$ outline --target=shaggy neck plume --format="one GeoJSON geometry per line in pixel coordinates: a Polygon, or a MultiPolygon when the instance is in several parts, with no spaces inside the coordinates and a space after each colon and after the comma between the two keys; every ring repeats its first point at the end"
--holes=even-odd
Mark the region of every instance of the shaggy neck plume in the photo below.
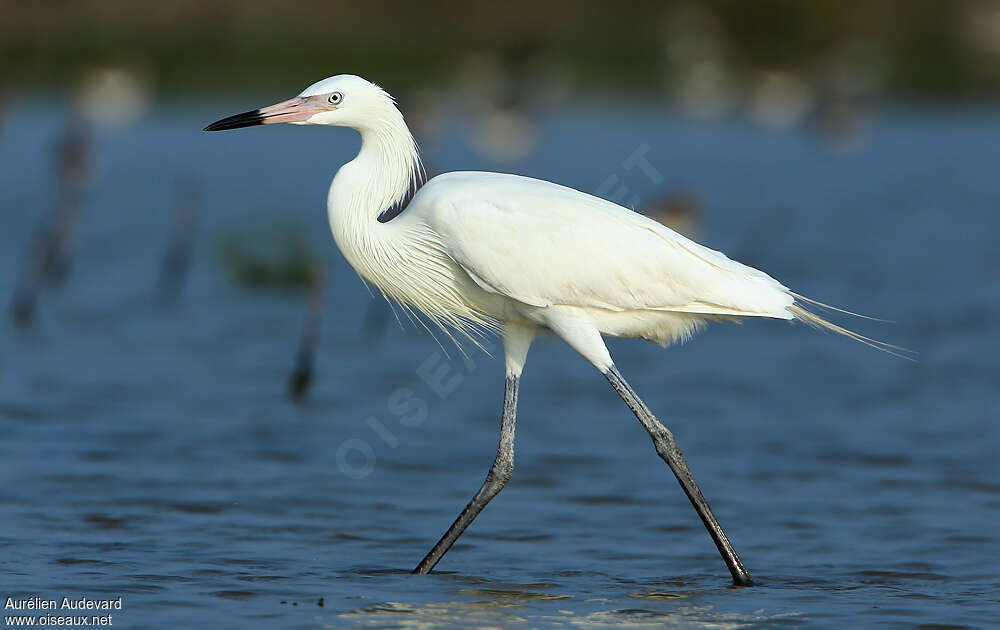
{"type": "Polygon", "coordinates": [[[378,223],[379,215],[403,202],[410,191],[417,187],[422,170],[417,146],[399,111],[390,105],[384,115],[358,130],[362,139],[361,148],[357,156],[339,170],[330,187],[328,199],[328,210],[331,229],[337,245],[346,258],[366,279],[370,279],[366,267],[372,257],[385,253],[378,234],[391,226],[378,223]]]}

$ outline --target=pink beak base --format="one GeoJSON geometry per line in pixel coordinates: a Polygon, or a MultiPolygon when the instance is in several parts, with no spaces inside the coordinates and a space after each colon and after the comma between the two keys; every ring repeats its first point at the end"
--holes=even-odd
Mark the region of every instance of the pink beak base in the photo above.
{"type": "Polygon", "coordinates": [[[227,117],[217,121],[205,127],[203,131],[217,131],[234,129],[265,124],[302,122],[307,120],[315,114],[325,109],[317,102],[310,98],[296,97],[277,104],[227,117]]]}

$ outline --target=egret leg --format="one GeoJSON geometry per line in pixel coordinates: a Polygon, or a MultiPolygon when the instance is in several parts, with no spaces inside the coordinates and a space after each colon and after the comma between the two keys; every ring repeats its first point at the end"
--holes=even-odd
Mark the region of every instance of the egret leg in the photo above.
{"type": "Polygon", "coordinates": [[[653,414],[624,379],[616,366],[612,365],[605,373],[607,379],[615,390],[631,409],[650,436],[659,455],[670,467],[707,529],[732,575],[735,586],[749,586],[753,584],[753,580],[749,572],[744,566],[715,517],[708,503],[698,486],[671,431],[656,419],[653,414]]]}
{"type": "Polygon", "coordinates": [[[416,574],[425,574],[431,571],[488,503],[500,492],[512,475],[514,464],[514,439],[519,377],[508,373],[505,385],[505,395],[499,444],[496,457],[484,483],[456,520],[428,554],[424,557],[412,572],[416,574]]]}

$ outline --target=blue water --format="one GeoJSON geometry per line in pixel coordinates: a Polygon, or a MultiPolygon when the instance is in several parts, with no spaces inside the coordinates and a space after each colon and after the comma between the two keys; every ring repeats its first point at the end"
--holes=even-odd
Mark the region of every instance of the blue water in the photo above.
{"type": "MultiPolygon", "coordinates": [[[[810,130],[771,132],[743,122],[693,123],[644,107],[587,105],[540,118],[537,152],[514,166],[492,163],[469,148],[470,121],[457,117],[425,151],[434,169],[498,168],[539,176],[593,192],[613,175],[644,206],[666,190],[689,190],[703,206],[699,240],[767,271],[796,291],[897,323],[851,322],[861,332],[917,350],[917,362],[898,359],[843,339],[772,320],[713,326],[687,345],[666,350],[635,341],[613,341],[610,348],[624,374],[676,436],[725,529],[760,585],[734,589],[713,545],[645,433],[600,375],[561,344],[543,340],[533,349],[522,381],[515,477],[429,577],[408,575],[477,489],[494,456],[503,383],[502,360],[473,351],[468,359],[413,326],[391,326],[380,341],[362,334],[371,298],[329,240],[323,203],[330,176],[358,147],[349,131],[279,127],[203,135],[203,124],[257,103],[219,103],[192,108],[164,105],[133,129],[97,130],[73,273],[63,292],[41,294],[36,322],[25,332],[4,321],[0,336],[0,597],[123,597],[114,627],[517,627],[988,627],[1000,622],[1000,401],[1000,217],[1000,112],[981,109],[882,111],[865,143],[852,153],[828,152],[810,130]],[[257,291],[233,284],[217,257],[219,240],[244,226],[299,225],[330,265],[315,385],[303,404],[291,403],[285,392],[307,308],[301,291],[257,291]],[[165,306],[157,292],[157,274],[179,181],[198,181],[203,196],[191,276],[178,302],[165,306]],[[622,163],[643,145],[662,183],[622,163]],[[401,412],[400,401],[416,402],[427,414],[401,412]],[[447,369],[446,388],[425,375],[447,369]]],[[[55,199],[50,148],[64,125],[63,113],[25,103],[13,111],[0,136],[0,297],[11,296],[32,226],[55,199]]]]}

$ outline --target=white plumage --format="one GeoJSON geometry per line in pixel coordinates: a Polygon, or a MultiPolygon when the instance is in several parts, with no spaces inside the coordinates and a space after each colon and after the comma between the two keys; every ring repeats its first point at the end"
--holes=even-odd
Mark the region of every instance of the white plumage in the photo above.
{"type": "Polygon", "coordinates": [[[433,178],[414,198],[413,213],[445,239],[449,254],[482,290],[511,299],[518,310],[536,312],[552,307],[574,307],[582,318],[603,317],[616,323],[616,330],[600,328],[604,334],[644,337],[665,344],[682,335],[672,333],[677,314],[721,316],[763,316],[791,319],[792,296],[774,279],[685,238],[656,221],[605,200],[572,189],[536,179],[495,173],[457,172],[433,178]],[[652,331],[644,328],[650,320],[644,315],[666,315],[664,327],[652,331]]]}
{"type": "Polygon", "coordinates": [[[337,246],[358,274],[393,300],[421,312],[445,330],[454,329],[475,339],[477,332],[496,331],[503,336],[508,381],[500,449],[486,484],[416,571],[428,572],[508,478],[513,465],[513,423],[518,379],[533,338],[543,329],[555,333],[603,372],[647,428],[661,456],[668,461],[715,540],[737,583],[750,584],[750,579],[708,507],[669,435],[617,372],[602,336],[640,337],[664,345],[687,338],[705,321],[751,317],[794,319],[841,333],[883,349],[890,347],[838,327],[801,308],[802,298],[763,272],[744,265],[684,237],[657,222],[611,202],[549,182],[513,175],[479,172],[455,172],[435,177],[418,190],[402,214],[382,224],[377,217],[401,202],[422,174],[417,147],[392,98],[376,85],[353,75],[340,75],[318,82],[287,102],[220,120],[206,129],[217,130],[277,122],[346,126],[358,130],[363,140],[358,156],[339,170],[330,187],[328,202],[330,227],[337,246]]]}

